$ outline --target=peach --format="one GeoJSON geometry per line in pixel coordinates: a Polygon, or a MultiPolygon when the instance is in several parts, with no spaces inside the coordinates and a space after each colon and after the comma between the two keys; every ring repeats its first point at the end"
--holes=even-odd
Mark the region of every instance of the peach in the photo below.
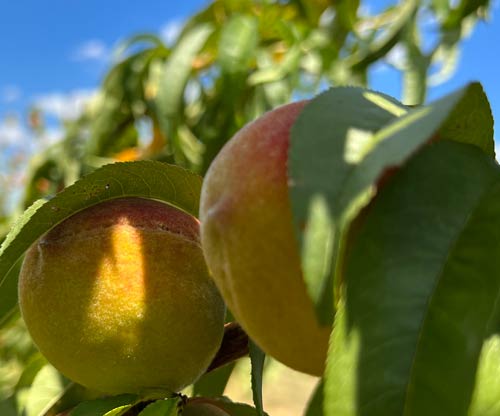
{"type": "Polygon", "coordinates": [[[193,382],[205,371],[219,347],[223,333],[225,305],[208,273],[199,242],[199,221],[185,212],[161,202],[137,198],[121,198],[95,205],[70,217],[41,237],[27,252],[20,275],[19,294],[21,312],[34,342],[50,362],[67,377],[87,387],[108,393],[131,393],[176,392],[193,382]]]}
{"type": "Polygon", "coordinates": [[[302,101],[280,107],[267,113],[238,132],[224,147],[211,164],[203,183],[200,210],[202,246],[209,269],[228,306],[238,321],[256,343],[267,353],[291,368],[314,375],[322,375],[326,357],[330,327],[320,325],[315,314],[314,306],[307,293],[301,269],[301,263],[298,245],[293,229],[287,182],[287,164],[290,129],[306,102],[302,101]]]}
{"type": "Polygon", "coordinates": [[[188,401],[181,414],[183,416],[231,416],[226,411],[215,404],[215,402],[208,399],[200,398],[196,398],[188,401]]]}

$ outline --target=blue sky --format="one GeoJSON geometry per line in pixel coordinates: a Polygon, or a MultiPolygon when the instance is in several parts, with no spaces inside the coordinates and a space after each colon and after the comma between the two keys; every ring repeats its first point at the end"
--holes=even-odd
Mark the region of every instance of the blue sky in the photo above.
{"type": "MultiPolygon", "coordinates": [[[[79,105],[99,84],[109,65],[113,48],[130,35],[143,32],[154,32],[168,36],[168,32],[180,22],[208,3],[203,0],[162,1],[154,0],[105,0],[51,0],[42,2],[22,0],[3,2],[0,21],[0,149],[6,118],[13,117],[22,120],[31,104],[36,103],[52,116],[59,114],[70,116],[78,111],[79,105]]],[[[481,80],[490,99],[495,117],[500,119],[500,89],[498,78],[500,71],[500,13],[499,0],[494,0],[495,6],[489,23],[480,23],[475,29],[471,37],[464,42],[458,70],[451,80],[431,90],[430,98],[436,98],[472,80],[481,80]]],[[[380,64],[372,73],[370,86],[400,99],[400,81],[398,73],[380,64]]],[[[387,0],[366,3],[372,9],[380,8],[382,3],[392,3],[387,0]]],[[[57,137],[57,128],[52,136],[57,137]]],[[[16,140],[15,134],[10,140],[16,140]]]]}

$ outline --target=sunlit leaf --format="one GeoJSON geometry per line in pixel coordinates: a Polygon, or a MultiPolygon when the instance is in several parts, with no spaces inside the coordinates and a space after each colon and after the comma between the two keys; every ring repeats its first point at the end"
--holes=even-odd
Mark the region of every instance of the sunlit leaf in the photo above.
{"type": "Polygon", "coordinates": [[[243,71],[247,71],[251,60],[255,53],[258,40],[258,21],[256,17],[245,15],[234,15],[225,25],[222,29],[219,42],[219,60],[222,70],[230,74],[239,73],[243,71]]]}
{"type": "MultiPolygon", "coordinates": [[[[12,272],[14,267],[24,253],[36,239],[60,222],[79,211],[96,204],[108,200],[123,197],[140,197],[160,200],[173,205],[197,217],[201,182],[201,178],[194,174],[179,167],[151,161],[139,161],[107,165],[95,171],[61,192],[49,201],[40,200],[34,204],[19,218],[0,248],[0,298],[8,300],[9,305],[14,305],[17,297],[17,273],[12,272]]],[[[10,309],[1,307],[0,323],[6,317],[10,309]]]]}
{"type": "Polygon", "coordinates": [[[165,400],[158,400],[150,404],[143,410],[139,414],[139,416],[177,416],[178,414],[177,410],[179,405],[179,398],[170,398],[165,400]]]}
{"type": "Polygon", "coordinates": [[[45,365],[37,374],[29,391],[24,412],[26,416],[43,416],[47,410],[61,398],[65,391],[72,383],[66,379],[53,367],[49,365],[45,365]]]}

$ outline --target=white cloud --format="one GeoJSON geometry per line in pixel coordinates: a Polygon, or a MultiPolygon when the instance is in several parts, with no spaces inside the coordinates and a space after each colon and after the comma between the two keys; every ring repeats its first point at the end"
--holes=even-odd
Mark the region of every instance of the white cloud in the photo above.
{"type": "Polygon", "coordinates": [[[96,39],[92,39],[87,41],[83,43],[73,52],[72,57],[73,60],[78,61],[99,60],[98,61],[106,59],[109,56],[110,52],[105,44],[100,40],[96,39]]]}
{"type": "Polygon", "coordinates": [[[96,91],[90,90],[77,90],[67,93],[63,93],[55,92],[36,97],[33,105],[47,115],[51,115],[63,120],[68,120],[76,119],[81,114],[85,107],[85,106],[94,95],[96,91]]]}
{"type": "Polygon", "coordinates": [[[22,145],[26,140],[29,136],[29,132],[15,119],[7,119],[0,122],[0,146],[15,146],[22,145]]]}
{"type": "Polygon", "coordinates": [[[167,45],[172,45],[177,39],[184,25],[184,20],[179,18],[174,18],[163,25],[160,31],[160,36],[167,45]]]}
{"type": "Polygon", "coordinates": [[[12,85],[6,85],[2,90],[0,94],[1,100],[5,103],[12,103],[20,99],[22,94],[21,90],[18,86],[12,85]]]}

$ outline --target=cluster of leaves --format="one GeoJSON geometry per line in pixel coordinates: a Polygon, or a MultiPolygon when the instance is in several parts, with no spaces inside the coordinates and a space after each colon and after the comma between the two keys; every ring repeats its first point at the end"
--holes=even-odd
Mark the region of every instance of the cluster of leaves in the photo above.
{"type": "MultiPolygon", "coordinates": [[[[321,322],[333,325],[327,369],[317,397],[312,400],[307,414],[370,414],[435,414],[478,415],[497,401],[500,393],[496,383],[487,385],[497,370],[498,326],[500,311],[496,303],[500,292],[498,249],[500,240],[498,233],[500,169],[494,158],[493,123],[488,102],[479,84],[473,84],[426,106],[411,110],[390,97],[363,88],[335,88],[313,99],[294,124],[289,156],[290,196],[297,231],[302,247],[303,267],[307,285],[321,322]],[[394,178],[380,181],[388,171],[394,178]]],[[[4,278],[1,294],[14,300],[17,274],[11,272],[27,247],[52,226],[85,207],[117,197],[137,196],[163,200],[195,215],[198,209],[201,178],[184,168],[152,161],[140,161],[106,165],[71,185],[49,201],[33,205],[13,228],[1,250],[0,273],[4,278]]],[[[43,403],[43,411],[68,400],[68,385],[55,370],[38,362],[38,375],[31,374],[33,390],[40,376],[43,388],[51,378],[41,371],[52,372],[52,380],[58,381],[58,399],[43,403]]],[[[262,415],[262,382],[263,354],[251,345],[252,381],[257,412],[262,415]]],[[[222,394],[231,370],[229,366],[195,385],[195,394],[222,394]]],[[[137,405],[137,397],[129,397],[117,407],[116,398],[99,399],[77,405],[88,410],[111,405],[109,416],[123,414],[137,405]]]]}
{"type": "MultiPolygon", "coordinates": [[[[430,69],[440,65],[445,75],[456,61],[458,46],[466,31],[486,11],[488,1],[433,2],[403,1],[373,16],[362,16],[360,1],[254,1],[217,0],[187,21],[176,42],[169,46],[153,35],[141,35],[130,39],[123,47],[124,58],[109,71],[99,92],[79,119],[66,123],[65,138],[38,157],[30,172],[22,203],[23,208],[32,207],[18,221],[2,247],[0,263],[0,414],[34,416],[53,414],[97,395],[69,382],[43,359],[29,341],[17,312],[17,273],[23,253],[39,235],[72,213],[103,200],[120,196],[144,196],[164,200],[196,215],[200,179],[191,172],[203,174],[224,143],[247,122],[271,108],[303,96],[309,96],[331,84],[369,84],[370,68],[398,45],[406,49],[405,59],[398,68],[403,72],[405,97],[412,105],[424,101],[430,69]],[[421,45],[421,19],[431,14],[436,19],[436,46],[426,52],[421,45]],[[190,171],[146,161],[100,168],[108,162],[150,159],[184,167],[190,171]],[[141,130],[148,125],[146,141],[141,130]],[[47,203],[46,199],[63,191],[47,203]]],[[[314,130],[319,142],[312,146],[299,139],[310,129],[308,112],[295,126],[290,175],[310,187],[292,189],[292,204],[297,222],[308,222],[307,233],[301,236],[307,285],[321,321],[332,323],[331,305],[350,312],[336,313],[336,326],[342,327],[347,315],[362,338],[351,343],[352,332],[333,332],[340,338],[331,345],[343,351],[327,371],[324,403],[335,403],[341,391],[333,387],[337,376],[353,373],[350,365],[359,348],[367,354],[380,342],[362,331],[368,323],[356,321],[357,305],[367,299],[345,296],[341,275],[345,238],[351,220],[376,192],[376,183],[384,169],[404,163],[433,133],[478,146],[491,157],[491,141],[488,135],[488,116],[486,110],[476,110],[471,117],[463,117],[471,102],[485,103],[475,85],[428,107],[412,110],[387,97],[366,91],[357,95],[349,110],[337,115],[335,129],[318,126],[314,130]],[[342,159],[346,146],[352,159],[323,161],[315,166],[331,166],[332,171],[315,173],[310,165],[302,166],[303,161],[319,161],[333,154],[342,159]],[[337,183],[324,184],[316,180],[319,173],[340,179],[337,183]],[[363,118],[364,111],[376,109],[377,118],[363,118]],[[338,131],[336,141],[323,133],[338,131]],[[339,149],[330,149],[331,143],[338,143],[339,149]]],[[[228,366],[206,375],[194,386],[194,396],[221,396],[234,366],[228,366]]],[[[262,356],[254,348],[254,397],[258,411],[262,411],[261,376],[262,356]]],[[[341,395],[357,404],[355,385],[362,374],[352,374],[341,395]]],[[[324,94],[311,103],[310,112],[333,105],[334,95],[324,94]]],[[[321,386],[307,414],[318,415],[324,399],[321,386]]],[[[375,299],[401,296],[381,286],[373,288],[375,299]]],[[[369,403],[379,397],[362,383],[362,399],[369,403]]],[[[384,351],[377,365],[383,370],[392,351],[384,351]]],[[[391,393],[396,387],[377,382],[375,387],[391,393]]],[[[128,397],[119,406],[134,406],[137,399],[128,397]]],[[[384,312],[396,319],[398,312],[381,310],[377,316],[384,312]]],[[[466,161],[459,161],[463,173],[467,177],[466,161]]],[[[418,311],[428,311],[429,305],[420,304],[418,311]]],[[[389,225],[405,229],[408,224],[389,225]]],[[[487,366],[482,371],[490,378],[487,366]]],[[[365,265],[377,270],[376,264],[365,265]]],[[[408,352],[415,344],[405,346],[408,352]]]]}
{"type": "Polygon", "coordinates": [[[461,0],[455,7],[446,1],[421,2],[413,0],[405,0],[374,15],[362,14],[364,5],[357,1],[336,2],[303,0],[286,2],[217,0],[187,21],[177,39],[171,46],[152,34],[134,36],[121,46],[118,56],[125,56],[108,73],[98,94],[78,120],[65,123],[66,138],[40,155],[31,167],[22,204],[23,210],[39,198],[51,195],[72,183],[81,176],[106,163],[117,160],[154,159],[177,164],[203,174],[224,143],[249,120],[276,106],[302,96],[310,96],[329,85],[354,85],[367,86],[371,67],[397,48],[405,51],[400,60],[390,59],[390,63],[403,72],[405,104],[421,104],[426,96],[429,72],[442,68],[431,77],[449,74],[455,66],[460,41],[479,18],[486,14],[488,1],[461,0]],[[424,50],[421,38],[431,36],[435,43],[430,51],[424,50]],[[428,21],[435,22],[428,28],[428,21]]]}

